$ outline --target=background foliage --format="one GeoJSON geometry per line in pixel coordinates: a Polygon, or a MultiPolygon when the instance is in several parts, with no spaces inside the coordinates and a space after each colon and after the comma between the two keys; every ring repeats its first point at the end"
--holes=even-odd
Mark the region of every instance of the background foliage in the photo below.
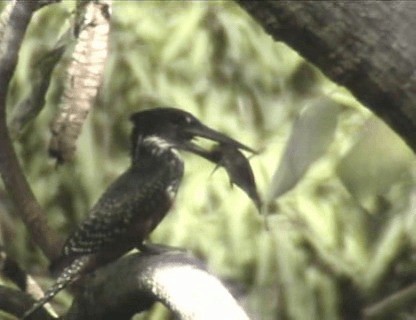
{"type": "MultiPolygon", "coordinates": [[[[83,130],[75,161],[58,168],[47,156],[50,122],[56,111],[64,77],[65,58],[55,71],[45,108],[34,122],[29,125],[16,144],[34,192],[46,210],[51,224],[66,234],[83,218],[105,187],[128,166],[129,128],[128,114],[155,105],[175,106],[188,110],[210,126],[262,151],[251,160],[261,194],[268,203],[268,229],[253,205],[240,189],[231,189],[226,174],[221,170],[214,172],[211,163],[186,154],[186,174],[174,209],[152,235],[152,241],[186,248],[207,262],[211,270],[228,282],[254,319],[353,319],[365,304],[376,301],[411,282],[415,275],[413,250],[415,243],[414,156],[394,133],[360,106],[345,90],[328,81],[316,70],[283,44],[274,42],[235,3],[214,1],[202,2],[114,1],[110,50],[103,84],[93,111],[83,130]]],[[[9,113],[29,88],[33,65],[42,51],[53,46],[68,25],[75,2],[65,1],[42,10],[36,14],[24,43],[9,99],[9,113]]],[[[35,274],[46,275],[46,262],[32,246],[23,226],[14,216],[6,194],[0,189],[0,236],[8,252],[35,274]]],[[[168,317],[166,311],[158,307],[146,318],[157,319],[168,317]]]]}

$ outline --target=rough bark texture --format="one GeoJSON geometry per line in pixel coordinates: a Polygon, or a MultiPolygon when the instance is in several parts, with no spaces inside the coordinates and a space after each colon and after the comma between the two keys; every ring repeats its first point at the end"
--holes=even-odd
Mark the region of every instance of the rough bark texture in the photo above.
{"type": "Polygon", "coordinates": [[[385,121],[416,151],[416,47],[414,26],[416,25],[416,2],[410,1],[367,1],[250,1],[238,0],[239,4],[263,26],[276,40],[285,42],[318,67],[332,80],[347,87],[360,101],[385,121]]]}

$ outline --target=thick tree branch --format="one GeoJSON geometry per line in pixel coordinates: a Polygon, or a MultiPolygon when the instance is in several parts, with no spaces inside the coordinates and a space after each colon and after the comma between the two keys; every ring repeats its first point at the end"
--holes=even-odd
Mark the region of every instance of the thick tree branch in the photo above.
{"type": "Polygon", "coordinates": [[[37,7],[37,1],[17,1],[11,12],[10,17],[3,34],[0,49],[0,172],[6,189],[12,199],[17,211],[28,228],[32,238],[39,246],[48,258],[52,259],[56,257],[59,252],[61,242],[55,232],[48,227],[45,216],[32,191],[24,175],[11,142],[6,123],[6,99],[10,81],[14,72],[18,59],[18,53],[27,27],[34,11],[37,7]]]}
{"type": "Polygon", "coordinates": [[[256,1],[238,0],[241,6],[259,22],[276,40],[283,41],[295,49],[303,56],[322,70],[329,78],[346,87],[371,110],[385,121],[416,151],[416,45],[414,33],[416,22],[416,1],[394,1],[390,2],[380,1],[360,2],[350,1],[256,1]]]}
{"type": "Polygon", "coordinates": [[[69,320],[92,319],[100,320],[109,319],[129,319],[136,313],[146,310],[156,301],[160,301],[170,309],[178,319],[190,319],[194,320],[213,319],[248,320],[249,318],[227,290],[217,278],[207,272],[201,262],[186,253],[175,251],[165,251],[157,254],[147,253],[133,254],[125,257],[108,266],[101,269],[86,281],[81,293],[77,296],[65,319],[69,320]]]}

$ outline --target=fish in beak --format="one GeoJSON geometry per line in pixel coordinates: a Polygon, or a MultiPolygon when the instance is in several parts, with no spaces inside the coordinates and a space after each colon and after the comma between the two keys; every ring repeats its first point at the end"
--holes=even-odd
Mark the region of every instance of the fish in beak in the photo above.
{"type": "Polygon", "coordinates": [[[254,203],[259,213],[261,212],[262,202],[258,193],[252,169],[248,160],[240,150],[248,151],[254,154],[258,154],[256,151],[225,135],[211,129],[201,123],[198,124],[186,129],[186,130],[193,138],[200,137],[219,143],[210,150],[206,150],[193,143],[192,139],[184,142],[179,148],[183,150],[191,152],[200,156],[214,163],[219,167],[223,167],[226,171],[230,179],[231,184],[235,184],[245,192],[254,203]]]}

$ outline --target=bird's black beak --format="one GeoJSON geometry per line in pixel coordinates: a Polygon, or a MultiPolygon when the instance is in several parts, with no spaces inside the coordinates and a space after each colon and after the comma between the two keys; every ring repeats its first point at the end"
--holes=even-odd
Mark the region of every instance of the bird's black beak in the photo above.
{"type": "MultiPolygon", "coordinates": [[[[244,145],[241,143],[200,123],[198,123],[191,126],[185,129],[186,133],[195,138],[201,137],[213,141],[217,142],[222,145],[232,147],[232,148],[245,150],[254,153],[258,153],[250,147],[244,145]]],[[[212,161],[212,157],[210,152],[205,150],[188,140],[179,146],[183,150],[192,152],[208,159],[212,161]]]]}
{"type": "Polygon", "coordinates": [[[227,136],[211,129],[200,123],[199,123],[185,130],[187,135],[188,139],[181,143],[178,147],[184,150],[189,151],[206,159],[225,169],[229,177],[232,184],[235,184],[239,187],[251,198],[259,212],[261,212],[262,202],[258,193],[253,173],[248,160],[239,149],[245,150],[253,153],[257,153],[254,150],[227,136]],[[193,143],[191,137],[202,137],[216,142],[219,144],[210,150],[206,150],[193,143]]]}

